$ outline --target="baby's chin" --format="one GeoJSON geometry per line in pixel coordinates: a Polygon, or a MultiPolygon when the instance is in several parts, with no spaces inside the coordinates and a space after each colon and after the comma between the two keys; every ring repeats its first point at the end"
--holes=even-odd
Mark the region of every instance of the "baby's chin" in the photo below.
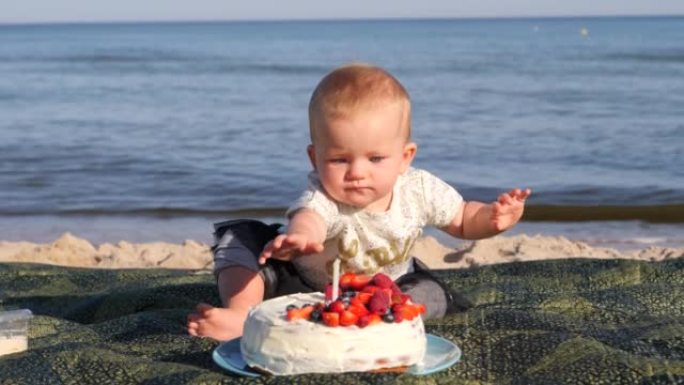
{"type": "Polygon", "coordinates": [[[348,197],[340,202],[348,206],[350,206],[356,209],[368,212],[383,212],[387,211],[389,207],[389,203],[384,203],[382,198],[378,199],[371,199],[359,197],[348,197]]]}

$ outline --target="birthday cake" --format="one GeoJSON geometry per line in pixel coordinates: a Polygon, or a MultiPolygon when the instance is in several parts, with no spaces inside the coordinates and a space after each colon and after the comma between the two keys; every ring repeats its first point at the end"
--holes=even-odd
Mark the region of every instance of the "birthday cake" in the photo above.
{"type": "Polygon", "coordinates": [[[421,315],[426,310],[423,305],[413,303],[410,296],[401,292],[386,275],[380,274],[370,277],[346,273],[340,279],[340,296],[334,297],[331,293],[330,284],[325,293],[300,293],[279,297],[265,301],[251,309],[246,320],[240,346],[243,358],[248,365],[258,371],[278,375],[306,373],[332,373],[395,370],[399,371],[422,362],[426,349],[426,337],[421,315]]]}

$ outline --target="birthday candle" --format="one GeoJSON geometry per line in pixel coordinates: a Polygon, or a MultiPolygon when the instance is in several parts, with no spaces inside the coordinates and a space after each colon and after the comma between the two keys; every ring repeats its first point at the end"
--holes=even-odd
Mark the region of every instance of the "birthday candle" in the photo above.
{"type": "Polygon", "coordinates": [[[338,297],[340,269],[340,259],[336,257],[333,263],[333,272],[332,293],[332,299],[333,301],[337,299],[338,297]]]}

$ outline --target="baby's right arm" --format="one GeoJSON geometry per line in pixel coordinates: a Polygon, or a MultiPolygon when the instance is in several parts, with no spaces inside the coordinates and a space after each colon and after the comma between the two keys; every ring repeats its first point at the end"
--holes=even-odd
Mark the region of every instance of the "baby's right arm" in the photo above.
{"type": "Polygon", "coordinates": [[[265,263],[268,258],[273,258],[283,260],[290,260],[298,255],[322,252],[327,230],[324,219],[314,211],[310,209],[303,208],[296,211],[291,217],[288,226],[288,230],[286,234],[279,235],[267,244],[259,257],[259,264],[265,263]]]}

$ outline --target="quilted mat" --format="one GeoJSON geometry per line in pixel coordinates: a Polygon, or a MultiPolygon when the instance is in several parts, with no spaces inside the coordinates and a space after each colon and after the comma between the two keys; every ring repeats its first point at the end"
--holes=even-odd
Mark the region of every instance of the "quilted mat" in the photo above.
{"type": "Polygon", "coordinates": [[[0,310],[30,308],[34,314],[29,326],[30,348],[25,352],[0,357],[0,384],[378,384],[684,384],[684,258],[658,262],[574,259],[514,263],[459,270],[437,271],[438,275],[476,304],[471,310],[439,320],[425,322],[427,331],[455,342],[463,352],[462,360],[447,370],[430,375],[350,373],[339,375],[310,374],[291,377],[239,377],[223,370],[212,361],[211,353],[219,344],[213,340],[188,336],[185,330],[185,317],[199,301],[218,303],[213,276],[205,272],[170,270],[97,270],[26,264],[0,264],[0,310]]]}

